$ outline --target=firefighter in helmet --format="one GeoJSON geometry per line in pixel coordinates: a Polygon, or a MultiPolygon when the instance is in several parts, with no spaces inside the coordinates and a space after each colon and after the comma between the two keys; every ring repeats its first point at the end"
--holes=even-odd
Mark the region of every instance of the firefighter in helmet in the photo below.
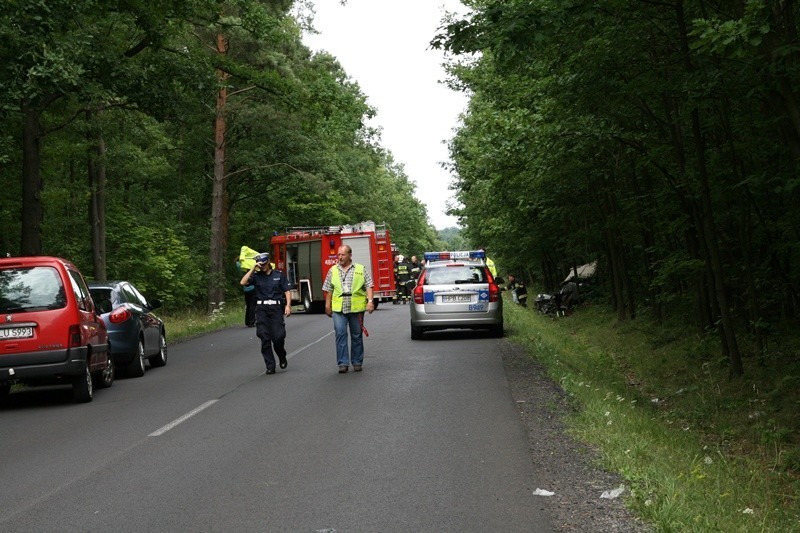
{"type": "Polygon", "coordinates": [[[411,279],[411,265],[405,258],[403,255],[398,255],[394,270],[395,274],[396,294],[395,304],[407,304],[410,298],[408,284],[411,279]]]}

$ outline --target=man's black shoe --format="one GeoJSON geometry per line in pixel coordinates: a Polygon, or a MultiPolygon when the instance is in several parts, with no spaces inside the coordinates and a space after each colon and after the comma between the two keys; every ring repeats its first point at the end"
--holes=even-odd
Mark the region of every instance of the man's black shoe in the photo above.
{"type": "Polygon", "coordinates": [[[275,374],[276,372],[276,370],[274,369],[267,369],[265,373],[265,374],[269,375],[270,374],[275,374]]]}
{"type": "Polygon", "coordinates": [[[278,355],[279,359],[279,365],[281,369],[285,369],[287,367],[288,363],[285,355],[278,355]]]}

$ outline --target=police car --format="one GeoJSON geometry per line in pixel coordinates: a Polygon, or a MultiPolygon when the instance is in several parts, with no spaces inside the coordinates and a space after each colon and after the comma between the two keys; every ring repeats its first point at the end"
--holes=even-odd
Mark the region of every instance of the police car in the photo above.
{"type": "Polygon", "coordinates": [[[468,329],[488,329],[494,337],[503,337],[503,301],[498,283],[502,283],[502,279],[495,280],[485,263],[485,252],[480,251],[460,251],[426,252],[424,255],[426,263],[414,289],[410,309],[411,338],[416,340],[421,339],[425,331],[455,328],[468,329]]]}

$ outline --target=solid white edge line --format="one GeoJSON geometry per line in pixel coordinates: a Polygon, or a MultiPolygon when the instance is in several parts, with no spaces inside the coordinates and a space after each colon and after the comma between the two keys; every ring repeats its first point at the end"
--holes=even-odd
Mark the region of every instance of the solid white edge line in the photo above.
{"type": "Polygon", "coordinates": [[[150,437],[156,437],[165,433],[191,417],[199,413],[220,400],[217,399],[208,401],[191,411],[178,418],[159,429],[149,434],[150,437]]]}

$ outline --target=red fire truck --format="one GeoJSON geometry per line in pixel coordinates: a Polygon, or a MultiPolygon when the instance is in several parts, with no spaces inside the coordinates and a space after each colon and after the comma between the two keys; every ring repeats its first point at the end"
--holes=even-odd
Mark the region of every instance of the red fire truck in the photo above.
{"type": "Polygon", "coordinates": [[[292,305],[302,305],[306,312],[319,313],[324,311],[324,297],[322,286],[329,269],[338,262],[337,251],[340,246],[345,244],[351,247],[353,261],[364,265],[374,279],[373,298],[376,308],[380,302],[391,301],[395,293],[392,247],[390,233],[385,224],[377,225],[371,220],[352,225],[314,227],[288,227],[284,233],[271,237],[272,260],[276,267],[285,272],[292,286],[292,305]]]}

